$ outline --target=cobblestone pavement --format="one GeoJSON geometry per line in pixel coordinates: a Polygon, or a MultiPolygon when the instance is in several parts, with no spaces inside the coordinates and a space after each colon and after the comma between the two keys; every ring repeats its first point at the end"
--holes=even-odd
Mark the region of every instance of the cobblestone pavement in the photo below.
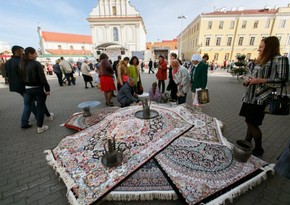
{"type": "MultiPolygon", "coordinates": [[[[60,87],[57,84],[57,80],[55,76],[47,76],[52,89],[51,96],[48,97],[47,104],[49,110],[55,114],[55,118],[51,123],[45,118],[45,123],[50,127],[47,131],[41,134],[36,134],[36,120],[32,116],[30,122],[34,127],[26,130],[21,130],[20,125],[20,117],[23,105],[22,98],[17,93],[10,93],[2,78],[0,76],[0,114],[1,120],[0,133],[0,204],[41,205],[47,204],[60,205],[68,204],[65,185],[60,181],[52,168],[47,163],[45,157],[44,150],[50,149],[56,146],[63,137],[75,132],[60,126],[75,112],[82,111],[76,106],[81,102],[91,100],[97,100],[103,103],[97,109],[105,107],[103,94],[96,88],[84,89],[84,85],[82,77],[77,77],[77,85],[60,87]]],[[[231,142],[235,142],[238,139],[244,139],[246,128],[243,118],[238,116],[241,103],[241,99],[244,89],[240,82],[232,77],[224,71],[219,70],[209,74],[209,81],[208,85],[210,93],[210,97],[211,103],[202,108],[204,112],[224,122],[225,126],[223,135],[231,142]]],[[[276,175],[244,194],[233,202],[233,204],[240,205],[259,204],[268,205],[283,205],[290,204],[290,181],[276,175]]],[[[270,163],[274,163],[288,141],[290,136],[290,116],[273,116],[267,115],[261,128],[263,133],[263,145],[266,150],[262,159],[270,163]]],[[[156,200],[148,202],[101,202],[101,204],[122,205],[131,205],[135,204],[142,205],[167,205],[182,204],[181,201],[160,201],[156,200]]],[[[155,79],[155,75],[151,74],[143,73],[142,76],[144,86],[147,90],[155,79]]],[[[188,96],[188,104],[192,96],[188,96]]],[[[112,99],[116,102],[116,98],[112,99]]]]}

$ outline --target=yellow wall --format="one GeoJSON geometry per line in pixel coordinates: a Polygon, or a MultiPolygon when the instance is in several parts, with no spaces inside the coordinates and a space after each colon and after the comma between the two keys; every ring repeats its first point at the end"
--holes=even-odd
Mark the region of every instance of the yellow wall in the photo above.
{"type": "Polygon", "coordinates": [[[278,8],[278,12],[257,12],[253,14],[245,14],[248,12],[241,13],[237,12],[234,14],[223,12],[219,12],[211,14],[202,14],[196,17],[183,31],[177,38],[178,39],[177,48],[180,49],[181,37],[182,35],[182,48],[181,52],[183,55],[183,59],[187,60],[191,59],[192,54],[197,53],[203,54],[206,53],[210,56],[209,62],[213,60],[215,55],[218,55],[217,63],[222,65],[226,55],[229,55],[228,60],[236,60],[235,58],[237,54],[244,54],[252,59],[257,58],[258,54],[258,47],[263,37],[274,35],[280,38],[281,54],[290,54],[290,3],[287,8],[278,8]],[[232,41],[231,46],[227,45],[228,37],[232,37],[232,41]],[[210,38],[210,42],[209,46],[206,46],[206,38],[210,38]],[[217,38],[221,38],[220,45],[216,45],[217,38]],[[243,37],[243,42],[241,46],[239,44],[240,37],[243,37]],[[208,22],[211,21],[212,25],[211,29],[208,28],[208,22]],[[252,46],[250,43],[251,37],[255,39],[252,46]],[[219,29],[220,22],[223,21],[223,27],[219,29]],[[234,27],[231,29],[231,22],[234,22],[234,27]],[[246,27],[243,29],[243,22],[246,22],[246,27]],[[283,21],[285,21],[284,29],[280,26],[283,25],[283,21]],[[258,23],[256,29],[254,23],[258,23]]]}

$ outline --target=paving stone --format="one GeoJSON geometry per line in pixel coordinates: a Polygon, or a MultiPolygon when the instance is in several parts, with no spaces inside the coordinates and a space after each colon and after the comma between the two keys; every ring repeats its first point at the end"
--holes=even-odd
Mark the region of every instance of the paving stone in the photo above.
{"type": "Polygon", "coordinates": [[[38,187],[34,187],[32,188],[28,188],[24,190],[23,191],[16,194],[14,194],[14,197],[15,201],[22,201],[22,200],[26,201],[27,198],[34,194],[39,193],[39,189],[38,187]]]}
{"type": "Polygon", "coordinates": [[[39,204],[60,204],[61,202],[65,202],[66,205],[67,201],[68,200],[64,200],[62,194],[59,192],[50,192],[50,194],[46,196],[41,199],[38,200],[39,204]]]}
{"type": "Polygon", "coordinates": [[[39,174],[33,174],[35,175],[30,175],[27,177],[21,179],[17,181],[18,185],[21,186],[24,184],[27,184],[32,182],[36,180],[41,178],[39,174]]]}
{"type": "Polygon", "coordinates": [[[28,204],[35,203],[44,204],[46,203],[41,203],[40,201],[45,198],[49,197],[51,195],[51,191],[50,193],[49,189],[46,189],[42,191],[39,191],[35,193],[34,194],[27,197],[26,198],[26,203],[28,204]]]}
{"type": "Polygon", "coordinates": [[[12,196],[8,196],[10,197],[2,198],[1,196],[0,204],[3,205],[13,204],[14,200],[14,197],[12,196]]]}
{"type": "Polygon", "coordinates": [[[35,180],[28,183],[28,185],[30,188],[36,186],[38,186],[39,185],[47,182],[50,181],[50,177],[48,176],[41,178],[35,180]]]}

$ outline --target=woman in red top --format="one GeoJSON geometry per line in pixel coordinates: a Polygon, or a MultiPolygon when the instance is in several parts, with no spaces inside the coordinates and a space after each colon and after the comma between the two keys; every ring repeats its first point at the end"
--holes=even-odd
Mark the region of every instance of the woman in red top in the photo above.
{"type": "Polygon", "coordinates": [[[158,80],[158,86],[159,90],[163,93],[165,92],[165,81],[167,78],[167,63],[162,55],[160,55],[159,58],[159,63],[158,70],[156,76],[158,80]],[[162,90],[161,88],[162,85],[162,90]]]}
{"type": "Polygon", "coordinates": [[[111,102],[112,95],[112,91],[116,90],[115,84],[114,83],[113,76],[114,72],[112,66],[109,62],[109,57],[104,53],[103,52],[100,56],[100,62],[98,65],[99,75],[100,81],[101,91],[104,91],[105,101],[106,99],[106,105],[110,106],[114,106],[113,102],[111,102]]]}

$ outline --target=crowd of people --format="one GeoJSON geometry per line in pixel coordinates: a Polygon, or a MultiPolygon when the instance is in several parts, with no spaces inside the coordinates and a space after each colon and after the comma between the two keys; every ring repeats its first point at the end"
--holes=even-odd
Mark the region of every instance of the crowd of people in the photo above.
{"type": "MultiPolygon", "coordinates": [[[[245,140],[250,143],[254,140],[254,147],[252,154],[259,157],[263,155],[264,151],[262,144],[262,132],[259,127],[262,123],[265,116],[265,108],[271,97],[271,93],[282,87],[288,79],[289,65],[289,61],[287,57],[281,56],[280,51],[279,39],[273,35],[262,40],[259,46],[259,55],[257,59],[251,63],[251,73],[244,81],[243,85],[248,87],[242,99],[242,104],[239,115],[245,118],[247,129],[245,140]]],[[[60,87],[66,81],[68,86],[75,85],[74,71],[78,70],[79,75],[82,74],[86,90],[88,87],[88,82],[94,88],[91,71],[94,70],[96,74],[96,85],[100,84],[100,89],[104,94],[106,106],[115,106],[111,100],[114,95],[114,91],[118,89],[117,99],[121,107],[129,106],[133,103],[139,103],[138,94],[141,94],[139,89],[140,85],[142,86],[140,73],[144,71],[144,65],[140,65],[139,60],[136,56],[122,58],[119,56],[117,61],[112,62],[104,52],[97,61],[93,69],[92,64],[86,59],[82,62],[78,62],[75,66],[62,57],[56,61],[52,68],[57,77],[60,87]]],[[[54,119],[54,114],[49,112],[46,103],[46,99],[50,94],[50,87],[48,82],[42,65],[36,60],[37,56],[37,51],[31,47],[23,48],[20,46],[13,46],[12,49],[13,56],[5,64],[5,69],[1,71],[5,73],[5,82],[9,84],[10,91],[19,93],[23,99],[24,104],[21,119],[21,128],[26,129],[30,128],[29,120],[31,111],[37,120],[37,133],[41,133],[47,130],[48,126],[43,124],[45,115],[50,121],[54,119]]],[[[207,87],[207,77],[210,66],[207,62],[210,57],[205,54],[202,58],[199,53],[193,55],[190,63],[185,64],[180,61],[175,53],[171,53],[169,67],[163,55],[158,56],[158,64],[156,64],[156,80],[152,82],[152,86],[148,90],[150,100],[160,102],[165,92],[165,81],[169,78],[166,90],[170,92],[171,101],[180,104],[185,103],[188,92],[192,91],[192,106],[201,106],[197,98],[197,91],[207,87]]],[[[289,178],[289,153],[287,145],[275,168],[276,171],[289,178]]],[[[153,69],[154,65],[152,60],[150,59],[148,64],[149,72],[155,73],[153,69]]]]}
{"type": "MultiPolygon", "coordinates": [[[[259,47],[259,56],[253,63],[251,70],[251,74],[246,78],[243,84],[247,89],[243,97],[241,109],[239,115],[245,117],[245,121],[247,125],[247,130],[245,140],[251,143],[255,140],[255,146],[252,153],[256,156],[262,156],[264,152],[262,145],[262,133],[259,127],[262,124],[265,114],[264,110],[273,92],[280,88],[288,80],[287,69],[289,73],[289,62],[287,57],[281,56],[280,51],[279,39],[273,35],[262,40],[259,47]]],[[[100,89],[104,94],[105,102],[107,106],[115,106],[111,98],[115,96],[114,91],[118,91],[117,96],[117,100],[122,108],[139,102],[140,87],[142,87],[141,74],[144,70],[144,64],[142,65],[136,56],[122,58],[119,55],[117,60],[112,62],[107,54],[102,53],[94,66],[87,59],[74,65],[62,57],[56,61],[52,68],[58,79],[59,86],[63,86],[65,80],[68,86],[76,84],[74,76],[77,66],[78,72],[82,74],[86,90],[89,82],[91,87],[95,87],[93,84],[92,70],[96,75],[96,83],[100,85],[100,89]]],[[[17,92],[22,96],[24,104],[21,120],[21,128],[25,129],[30,128],[29,119],[31,111],[37,120],[37,133],[41,133],[48,129],[48,126],[43,124],[45,115],[49,120],[53,120],[54,114],[49,112],[46,103],[46,99],[50,94],[50,86],[48,82],[42,64],[36,60],[37,56],[37,51],[31,47],[23,48],[20,46],[13,46],[12,49],[13,56],[5,64],[5,73],[9,87],[11,92],[17,92]]],[[[202,58],[200,54],[193,54],[190,64],[185,64],[180,61],[175,53],[170,53],[170,65],[162,55],[158,56],[158,64],[156,64],[156,79],[152,83],[152,87],[148,88],[149,98],[153,101],[160,102],[166,90],[170,92],[170,100],[179,104],[185,103],[188,92],[192,91],[192,106],[201,106],[197,97],[198,90],[207,88],[207,82],[209,66],[208,62],[209,56],[205,54],[202,58]],[[164,84],[169,77],[167,88],[164,84]]],[[[155,73],[153,69],[154,63],[150,58],[148,65],[149,73],[155,73]]]]}

